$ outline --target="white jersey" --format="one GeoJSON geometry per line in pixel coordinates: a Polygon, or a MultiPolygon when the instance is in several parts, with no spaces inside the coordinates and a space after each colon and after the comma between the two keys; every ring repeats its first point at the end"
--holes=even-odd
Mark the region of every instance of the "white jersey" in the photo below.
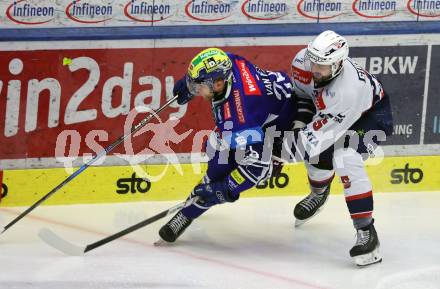
{"type": "Polygon", "coordinates": [[[340,74],[334,78],[331,82],[323,87],[315,88],[311,71],[306,68],[304,58],[306,50],[304,47],[295,57],[292,63],[294,89],[299,99],[299,113],[301,109],[301,101],[312,100],[316,109],[312,119],[300,132],[298,141],[302,141],[306,150],[310,157],[315,156],[322,152],[332,145],[368,110],[384,96],[384,92],[380,83],[376,78],[368,73],[351,59],[347,58],[344,62],[343,68],[340,74]]]}

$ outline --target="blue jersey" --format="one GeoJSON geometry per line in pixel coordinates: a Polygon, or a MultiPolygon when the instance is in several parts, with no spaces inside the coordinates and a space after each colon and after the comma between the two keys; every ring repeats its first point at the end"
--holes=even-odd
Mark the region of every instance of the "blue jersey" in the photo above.
{"type": "MultiPolygon", "coordinates": [[[[288,119],[291,119],[295,111],[294,99],[292,97],[292,85],[287,74],[280,72],[275,72],[263,70],[254,65],[242,57],[227,53],[233,64],[232,86],[228,86],[226,99],[223,103],[216,105],[213,104],[213,112],[219,135],[233,150],[239,145],[244,143],[239,134],[244,131],[250,131],[261,132],[264,138],[264,129],[270,125],[277,125],[277,129],[282,130],[286,130],[290,128],[288,119]],[[223,138],[223,132],[232,133],[231,137],[223,138]]],[[[247,145],[258,141],[248,138],[247,145]]]]}
{"type": "Polygon", "coordinates": [[[289,77],[286,73],[269,71],[261,69],[240,56],[227,53],[233,64],[232,69],[232,79],[226,91],[226,100],[219,104],[214,102],[212,108],[216,124],[217,141],[227,147],[228,155],[227,161],[222,164],[218,154],[209,161],[208,166],[207,181],[217,181],[226,177],[232,192],[238,194],[265,179],[271,172],[271,148],[264,148],[264,139],[268,128],[273,126],[279,131],[289,130],[292,122],[295,117],[296,107],[295,99],[292,95],[292,85],[289,77]],[[243,150],[242,158],[237,158],[237,150],[243,150]]]}

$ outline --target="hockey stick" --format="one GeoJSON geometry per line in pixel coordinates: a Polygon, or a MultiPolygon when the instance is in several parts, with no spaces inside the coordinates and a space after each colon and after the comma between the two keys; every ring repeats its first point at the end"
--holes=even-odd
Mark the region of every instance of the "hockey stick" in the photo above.
{"type": "Polygon", "coordinates": [[[17,222],[29,213],[46,200],[56,192],[68,183],[100,158],[113,150],[117,146],[122,143],[125,139],[134,133],[138,131],[148,123],[152,118],[163,110],[176,100],[179,96],[175,96],[169,100],[161,107],[143,119],[136,125],[132,127],[130,132],[120,137],[115,141],[107,147],[94,156],[90,161],[83,165],[48,193],[5,226],[0,230],[0,234],[4,233],[7,230],[17,222]]]}
{"type": "Polygon", "coordinates": [[[39,231],[38,236],[46,243],[51,246],[68,255],[76,256],[80,256],[91,250],[95,249],[141,228],[159,220],[193,203],[197,199],[193,198],[186,201],[187,202],[182,202],[158,214],[153,216],[112,235],[85,246],[78,246],[67,241],[57,235],[52,231],[50,229],[44,228],[39,231]]]}

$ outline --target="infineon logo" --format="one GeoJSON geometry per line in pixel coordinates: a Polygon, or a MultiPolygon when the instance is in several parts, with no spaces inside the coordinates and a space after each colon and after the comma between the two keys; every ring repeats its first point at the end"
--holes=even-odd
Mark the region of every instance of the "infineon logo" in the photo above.
{"type": "Polygon", "coordinates": [[[369,18],[383,18],[391,16],[396,13],[396,8],[397,4],[396,1],[384,0],[355,0],[352,5],[352,8],[354,12],[362,17],[369,18]]]}
{"type": "Polygon", "coordinates": [[[410,12],[415,15],[423,17],[439,17],[440,15],[440,1],[438,0],[409,0],[407,4],[407,7],[410,12]]]}
{"type": "Polygon", "coordinates": [[[112,5],[101,0],[74,0],[67,6],[65,12],[68,18],[76,22],[87,24],[94,24],[104,22],[112,18],[113,14],[113,9],[112,5]]]}
{"type": "Polygon", "coordinates": [[[280,18],[288,14],[288,8],[287,3],[290,1],[276,0],[246,0],[242,5],[241,9],[243,14],[249,18],[257,20],[272,20],[280,18]]]}
{"type": "Polygon", "coordinates": [[[148,22],[148,23],[161,21],[172,16],[173,11],[171,5],[167,2],[171,1],[164,0],[157,3],[159,1],[149,0],[132,0],[125,5],[124,12],[125,16],[137,22],[148,22]]]}
{"type": "Polygon", "coordinates": [[[329,19],[334,18],[343,14],[342,11],[343,6],[341,1],[327,0],[300,0],[297,5],[297,9],[299,13],[303,16],[307,18],[314,19],[329,19]]]}
{"type": "Polygon", "coordinates": [[[196,0],[190,0],[185,6],[185,13],[191,18],[200,21],[210,21],[210,22],[222,20],[228,17],[232,14],[233,9],[233,5],[227,1],[210,1],[202,0],[204,1],[196,0]]]}
{"type": "Polygon", "coordinates": [[[20,1],[15,1],[10,5],[8,7],[6,11],[6,16],[12,21],[19,24],[28,25],[35,25],[47,23],[54,19],[55,12],[55,8],[52,3],[53,1],[46,0],[40,1],[18,0],[20,1]]]}

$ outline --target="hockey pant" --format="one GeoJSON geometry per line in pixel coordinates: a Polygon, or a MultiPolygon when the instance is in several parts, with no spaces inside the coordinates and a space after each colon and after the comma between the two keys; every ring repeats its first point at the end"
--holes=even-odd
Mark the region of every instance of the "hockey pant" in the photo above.
{"type": "MultiPolygon", "coordinates": [[[[230,176],[233,171],[237,169],[244,178],[246,180],[237,187],[231,191],[234,199],[237,200],[241,192],[246,190],[265,180],[270,176],[272,165],[270,161],[260,161],[258,160],[253,163],[246,164],[242,162],[238,163],[236,160],[235,150],[230,150],[227,157],[228,161],[219,161],[224,158],[223,152],[216,151],[213,157],[209,160],[207,172],[202,181],[204,183],[223,181],[230,176]]],[[[196,202],[191,205],[183,209],[182,212],[185,216],[191,219],[197,218],[209,209],[210,207],[205,206],[199,202],[196,202]]],[[[246,148],[253,150],[253,153],[257,152],[260,157],[263,153],[263,143],[259,143],[246,148]]],[[[190,198],[194,197],[191,193],[190,198]]]]}
{"type": "Polygon", "coordinates": [[[312,165],[306,161],[306,167],[308,172],[309,182],[312,187],[318,187],[330,184],[335,173],[338,175],[343,185],[345,198],[350,215],[356,228],[360,228],[368,225],[371,220],[373,211],[373,199],[372,186],[368,176],[363,162],[370,156],[383,139],[381,137],[392,134],[392,119],[389,100],[387,96],[372,108],[373,109],[365,113],[350,129],[353,133],[357,133],[359,140],[358,145],[352,146],[347,136],[345,140],[344,147],[335,149],[334,145],[319,155],[319,159],[316,163],[311,160],[312,165]],[[381,136],[372,137],[374,131],[381,131],[381,136]]]}

